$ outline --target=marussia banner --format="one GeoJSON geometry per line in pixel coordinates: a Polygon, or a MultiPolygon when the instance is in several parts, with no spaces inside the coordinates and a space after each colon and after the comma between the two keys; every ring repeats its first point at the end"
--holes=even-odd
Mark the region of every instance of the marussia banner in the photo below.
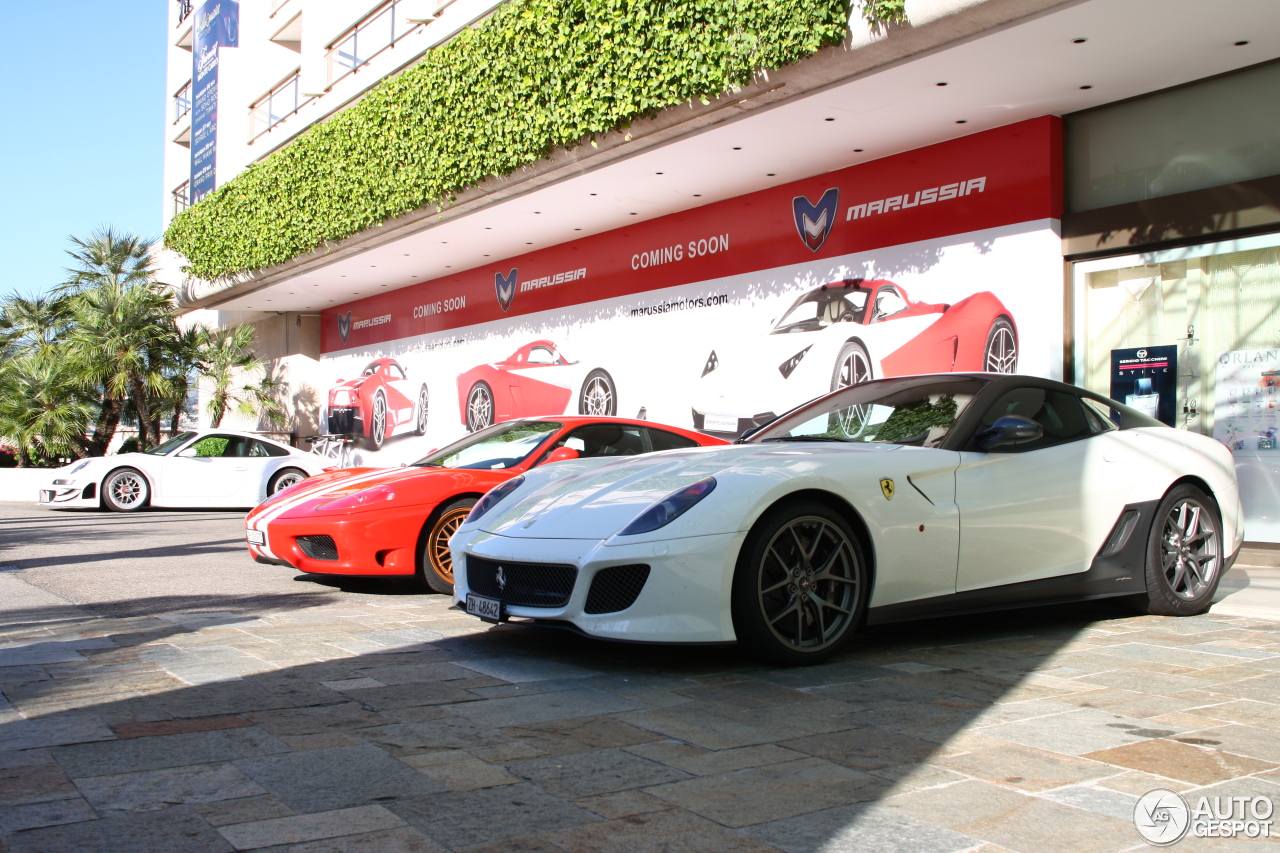
{"type": "Polygon", "coordinates": [[[322,360],[314,392],[323,430],[361,436],[361,465],[406,463],[473,430],[512,419],[582,413],[639,417],[732,436],[831,389],[880,377],[929,372],[994,371],[1060,376],[1063,317],[1061,240],[1061,131],[1059,119],[1046,116],[564,244],[332,309],[323,313],[322,360]]]}

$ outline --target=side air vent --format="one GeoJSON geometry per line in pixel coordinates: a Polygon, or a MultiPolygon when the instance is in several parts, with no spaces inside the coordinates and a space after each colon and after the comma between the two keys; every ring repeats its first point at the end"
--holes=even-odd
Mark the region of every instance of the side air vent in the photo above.
{"type": "Polygon", "coordinates": [[[1134,532],[1141,514],[1136,510],[1127,510],[1117,522],[1100,551],[1097,557],[1105,557],[1113,555],[1125,547],[1134,532]]]}
{"type": "Polygon", "coordinates": [[[626,609],[634,603],[645,585],[650,572],[650,566],[642,564],[608,567],[597,572],[592,580],[584,610],[585,614],[600,614],[618,612],[626,609]]]}
{"type": "Polygon", "coordinates": [[[323,561],[338,561],[338,553],[335,542],[331,536],[325,535],[298,536],[296,541],[305,555],[311,559],[323,561]]]}

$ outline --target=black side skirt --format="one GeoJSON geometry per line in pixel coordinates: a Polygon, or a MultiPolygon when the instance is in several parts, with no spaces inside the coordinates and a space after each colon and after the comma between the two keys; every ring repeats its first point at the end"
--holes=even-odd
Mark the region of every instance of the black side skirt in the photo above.
{"type": "MultiPolygon", "coordinates": [[[[1145,568],[1146,550],[1155,513],[1160,500],[1127,505],[1088,571],[1049,578],[963,592],[872,608],[868,611],[867,624],[874,625],[909,620],[1118,597],[1146,593],[1145,568]]],[[[1226,572],[1236,559],[1233,554],[1221,571],[1226,572]]]]}

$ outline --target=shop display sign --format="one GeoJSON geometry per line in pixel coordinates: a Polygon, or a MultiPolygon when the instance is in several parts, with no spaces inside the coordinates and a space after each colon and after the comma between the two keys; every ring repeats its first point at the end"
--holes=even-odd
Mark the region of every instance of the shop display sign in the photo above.
{"type": "Polygon", "coordinates": [[[1214,437],[1236,451],[1277,451],[1277,434],[1280,429],[1280,349],[1231,351],[1223,353],[1217,359],[1214,437]]]}
{"type": "Polygon", "coordinates": [[[1175,426],[1177,395],[1177,345],[1111,350],[1111,370],[1110,393],[1111,398],[1171,426],[1175,426]]]}

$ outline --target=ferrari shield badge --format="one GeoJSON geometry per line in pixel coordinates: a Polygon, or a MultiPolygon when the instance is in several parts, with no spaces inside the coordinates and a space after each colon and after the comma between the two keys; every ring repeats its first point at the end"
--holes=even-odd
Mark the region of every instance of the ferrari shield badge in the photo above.
{"type": "Polygon", "coordinates": [[[893,480],[889,478],[882,478],[880,481],[880,487],[887,501],[893,499],[895,492],[895,485],[893,480]]]}

